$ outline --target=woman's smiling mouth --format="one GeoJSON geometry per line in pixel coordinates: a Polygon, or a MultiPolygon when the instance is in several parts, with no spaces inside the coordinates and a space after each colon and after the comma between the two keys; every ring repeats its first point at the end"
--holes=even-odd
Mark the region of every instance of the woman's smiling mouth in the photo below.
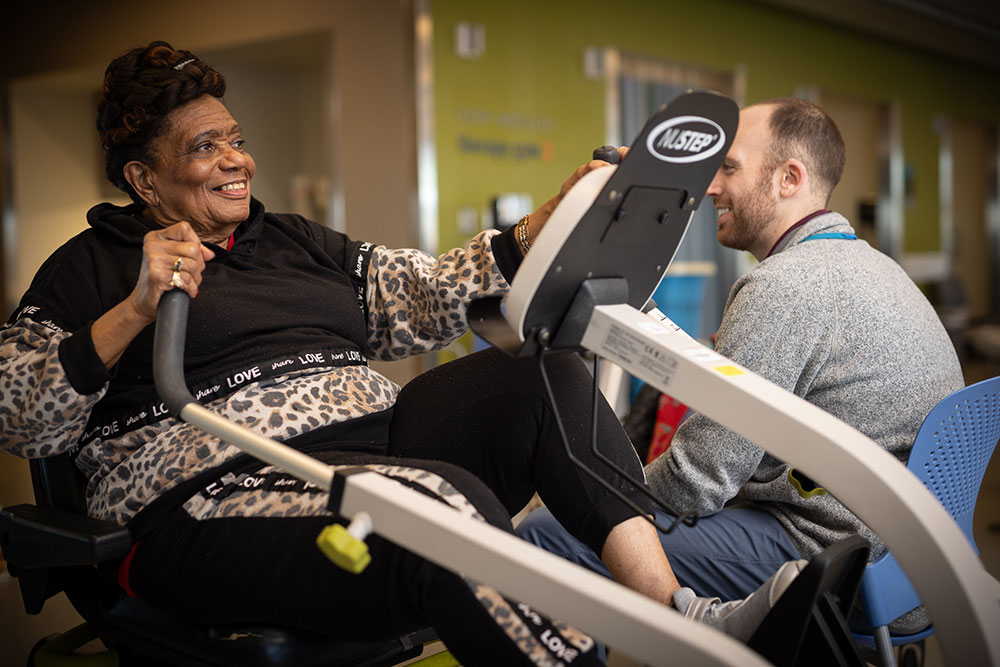
{"type": "Polygon", "coordinates": [[[247,189],[247,181],[244,180],[225,184],[212,189],[215,191],[226,194],[231,194],[242,195],[246,193],[247,189]]]}

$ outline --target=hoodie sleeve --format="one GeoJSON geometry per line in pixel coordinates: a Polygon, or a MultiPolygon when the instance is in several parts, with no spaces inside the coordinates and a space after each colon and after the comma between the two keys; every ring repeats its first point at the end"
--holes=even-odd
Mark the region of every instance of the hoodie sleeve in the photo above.
{"type": "Polygon", "coordinates": [[[101,266],[92,249],[92,239],[81,234],[60,247],[40,267],[16,311],[0,328],[0,448],[15,455],[30,458],[50,456],[68,450],[82,435],[94,405],[106,391],[111,375],[95,350],[91,336],[91,322],[105,310],[98,289],[103,272],[113,271],[114,267],[101,266]]]}
{"type": "Polygon", "coordinates": [[[89,336],[89,328],[72,335],[22,316],[0,331],[0,449],[24,458],[39,458],[58,454],[69,449],[82,435],[94,404],[102,397],[107,386],[108,372],[100,362],[89,336]]]}
{"type": "Polygon", "coordinates": [[[464,248],[456,248],[436,258],[417,250],[390,250],[380,246],[376,247],[368,268],[366,293],[369,351],[374,358],[392,360],[441,348],[468,331],[466,312],[471,300],[479,297],[505,295],[510,288],[494,259],[491,241],[499,232],[488,230],[476,235],[464,248]]]}

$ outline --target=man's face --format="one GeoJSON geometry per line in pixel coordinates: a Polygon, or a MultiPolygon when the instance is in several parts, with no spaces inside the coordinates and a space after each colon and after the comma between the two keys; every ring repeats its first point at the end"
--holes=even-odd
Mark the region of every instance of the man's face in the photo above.
{"type": "Polygon", "coordinates": [[[774,171],[765,171],[764,161],[770,139],[768,121],[771,107],[751,107],[741,112],[738,131],[731,147],[707,191],[707,195],[713,199],[718,213],[717,239],[724,246],[741,250],[749,250],[762,259],[758,254],[764,232],[775,223],[778,199],[773,178],[774,171]]]}

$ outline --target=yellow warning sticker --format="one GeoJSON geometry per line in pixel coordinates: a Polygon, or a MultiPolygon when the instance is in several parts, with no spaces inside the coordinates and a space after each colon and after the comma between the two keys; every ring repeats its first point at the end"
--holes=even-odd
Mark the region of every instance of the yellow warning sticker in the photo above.
{"type": "Polygon", "coordinates": [[[736,376],[744,374],[744,371],[735,366],[731,365],[714,366],[713,369],[721,374],[728,376],[736,376]]]}

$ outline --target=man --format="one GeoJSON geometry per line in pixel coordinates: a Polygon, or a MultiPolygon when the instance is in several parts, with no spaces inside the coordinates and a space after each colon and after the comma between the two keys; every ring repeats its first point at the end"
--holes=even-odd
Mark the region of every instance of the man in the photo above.
{"type": "MultiPolygon", "coordinates": [[[[845,146],[833,121],[818,107],[801,99],[781,98],[744,108],[732,147],[707,191],[718,211],[717,238],[722,245],[751,252],[761,263],[735,282],[726,304],[715,347],[721,353],[850,424],[904,461],[925,414],[941,399],[964,386],[961,370],[948,336],[929,303],[896,263],[858,238],[845,217],[824,209],[845,165],[845,146]]],[[[857,532],[872,544],[872,559],[886,549],[876,534],[809,478],[698,413],[681,425],[666,453],[645,468],[649,486],[673,508],[695,508],[702,516],[695,528],[680,527],[660,540],[682,590],[672,598],[683,611],[695,595],[737,600],[753,591],[786,561],[813,557],[828,545],[857,532]]],[[[601,563],[540,509],[517,528],[521,537],[599,572],[601,563]]],[[[893,629],[912,631],[929,623],[921,607],[897,621],[893,629]]]]}

